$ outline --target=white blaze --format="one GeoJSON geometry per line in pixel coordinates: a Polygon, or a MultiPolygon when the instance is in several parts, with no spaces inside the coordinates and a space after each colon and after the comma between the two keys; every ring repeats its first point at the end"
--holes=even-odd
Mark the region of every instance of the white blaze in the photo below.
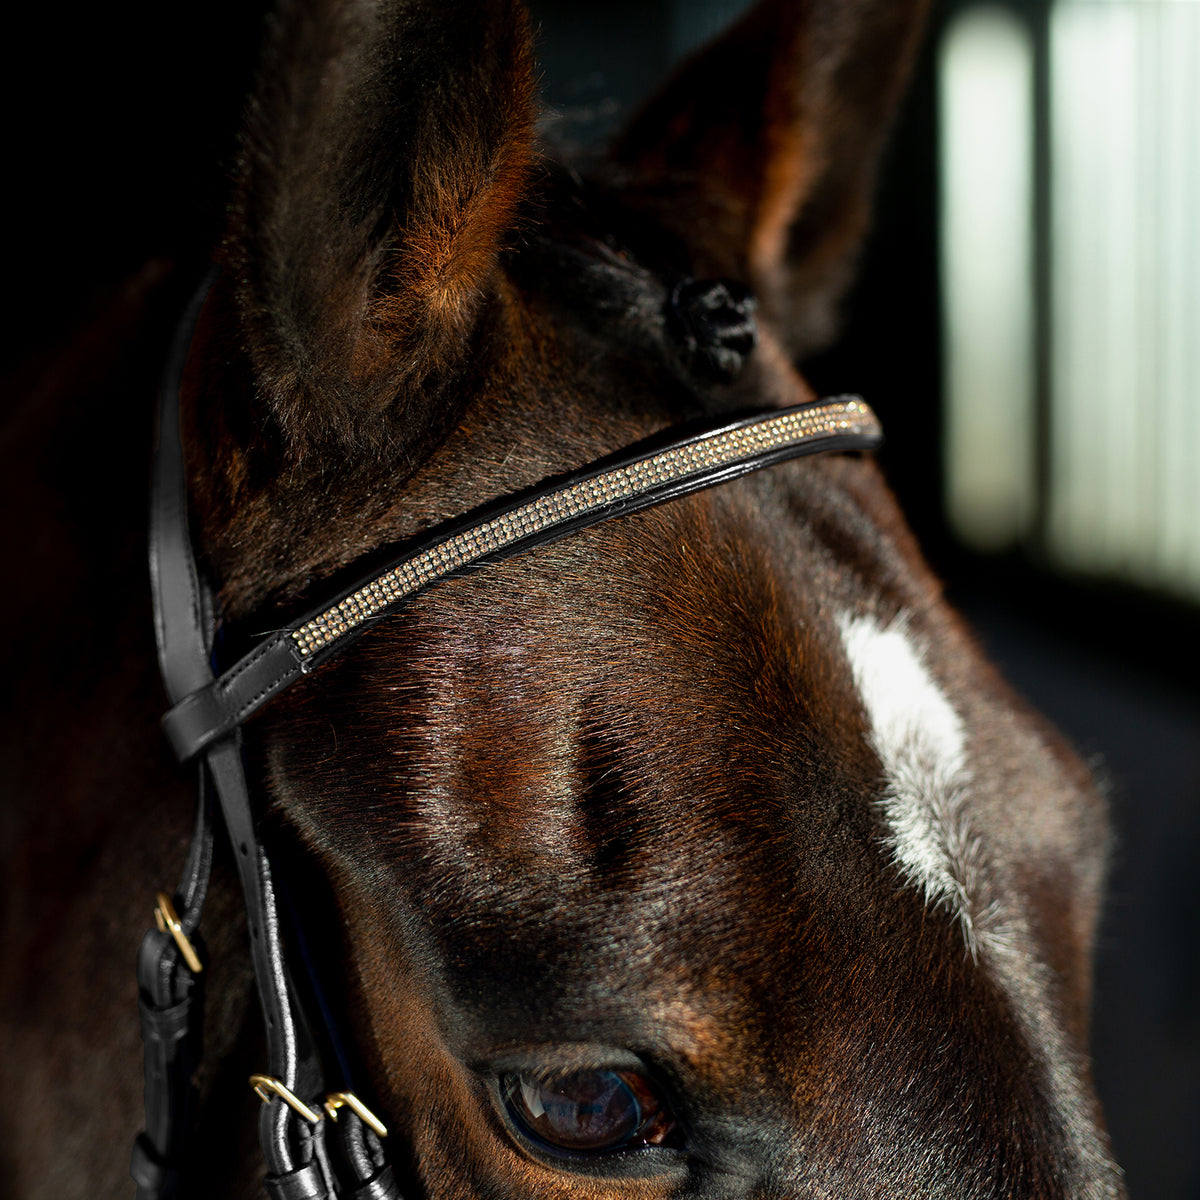
{"type": "Polygon", "coordinates": [[[886,773],[881,801],[894,860],[909,882],[920,888],[929,904],[946,906],[960,920],[969,950],[975,955],[977,943],[972,901],[978,899],[975,863],[978,850],[963,809],[969,778],[962,720],[928,670],[902,619],[885,628],[870,617],[843,615],[837,620],[845,650],[870,726],[868,738],[886,773]]]}

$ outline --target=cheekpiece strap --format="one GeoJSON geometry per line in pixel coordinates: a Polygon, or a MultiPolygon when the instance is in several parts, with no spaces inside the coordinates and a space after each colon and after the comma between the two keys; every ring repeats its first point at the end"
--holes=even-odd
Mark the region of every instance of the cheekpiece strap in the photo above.
{"type": "MultiPolygon", "coordinates": [[[[269,1073],[291,1092],[318,1106],[325,1090],[319,1056],[285,960],[271,863],[260,841],[245,779],[239,730],[207,745],[200,759],[200,786],[196,824],[183,879],[174,897],[160,893],[156,917],[159,928],[148,934],[139,957],[140,1002],[145,1053],[146,1130],[136,1141],[130,1165],[139,1200],[173,1200],[181,1186],[191,1157],[192,1075],[200,1055],[203,943],[196,935],[208,879],[212,848],[211,808],[206,781],[210,783],[232,843],[243,891],[257,988],[265,1022],[269,1073]]],[[[151,498],[150,569],[160,670],[172,703],[214,683],[212,653],[217,619],[211,591],[197,566],[188,531],[186,477],[179,421],[179,396],[190,340],[212,279],[195,296],[173,344],[161,392],[151,498]]],[[[263,1111],[262,1130],[268,1182],[279,1182],[280,1195],[331,1198],[339,1194],[340,1182],[331,1174],[323,1152],[323,1127],[311,1133],[281,1101],[272,1098],[263,1111]]],[[[364,1180],[352,1173],[345,1186],[359,1186],[364,1180]]]]}
{"type": "MultiPolygon", "coordinates": [[[[136,1200],[175,1200],[188,1162],[194,1111],[193,1075],[202,1051],[205,953],[198,928],[210,874],[213,838],[211,802],[201,763],[193,833],[180,884],[173,894],[159,892],[154,912],[156,927],[146,932],[137,957],[140,1026],[143,1043],[145,1129],[134,1142],[130,1172],[137,1186],[136,1200]]],[[[208,650],[215,625],[207,592],[197,572],[187,532],[185,484],[179,430],[178,395],[193,330],[209,288],[208,281],[193,298],[173,338],[160,389],[151,486],[149,562],[159,663],[167,694],[174,702],[212,679],[208,650]]]]}

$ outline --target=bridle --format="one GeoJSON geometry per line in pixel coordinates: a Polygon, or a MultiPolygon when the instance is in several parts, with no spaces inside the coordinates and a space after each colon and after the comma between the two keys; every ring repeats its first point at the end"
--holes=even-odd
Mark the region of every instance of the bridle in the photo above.
{"type": "Polygon", "coordinates": [[[159,664],[170,704],[163,726],[181,763],[198,763],[199,789],[194,828],[181,883],[173,896],[159,892],[155,927],[144,938],[138,957],[139,1004],[145,1053],[146,1130],[135,1141],[131,1167],[139,1200],[164,1200],[177,1194],[188,1157],[194,1102],[192,1076],[200,1058],[205,952],[198,928],[211,866],[215,807],[219,808],[233,847],[243,890],[255,977],[266,1028],[268,1071],[250,1078],[261,1099],[260,1133],[266,1165],[265,1187],[273,1200],[400,1200],[399,1188],[382,1147],[385,1128],[342,1076],[330,1092],[306,1007],[286,960],[276,873],[259,837],[242,761],[241,723],[291,683],[316,669],[417,593],[437,583],[563,538],[570,533],[717,485],[790,459],[821,452],[874,450],[882,439],[877,418],[861,400],[847,396],[676,427],[573,471],[445,522],[402,545],[386,565],[264,639],[238,661],[217,672],[213,649],[219,620],[212,590],[198,569],[188,533],[186,476],[180,432],[179,394],[192,334],[208,291],[207,283],[194,298],[175,336],[161,388],[152,488],[149,550],[159,664]]]}

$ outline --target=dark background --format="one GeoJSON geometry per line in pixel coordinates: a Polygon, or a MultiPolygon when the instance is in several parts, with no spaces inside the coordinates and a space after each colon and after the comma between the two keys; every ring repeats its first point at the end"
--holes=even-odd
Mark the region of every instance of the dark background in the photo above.
{"type": "MultiPolygon", "coordinates": [[[[876,221],[838,344],[805,366],[818,391],[862,393],[881,414],[888,433],[885,467],[953,602],[967,613],[1015,686],[1056,721],[1109,783],[1118,834],[1107,915],[1099,946],[1094,1036],[1097,1074],[1118,1158],[1126,1168],[1133,1200],[1200,1200],[1200,765],[1200,701],[1195,684],[1200,647],[1200,621],[1195,607],[1123,586],[1063,577],[1048,568],[1036,543],[1001,558],[975,557],[954,544],[941,509],[936,83],[927,49],[885,162],[876,221]]],[[[214,0],[203,5],[44,6],[7,19],[4,82],[8,302],[0,374],[53,353],[70,329],[101,308],[114,285],[149,257],[202,260],[219,231],[238,113],[251,77],[263,20],[262,0],[214,0]]],[[[538,1],[546,95],[566,136],[595,142],[661,77],[681,45],[668,0],[538,1]]],[[[698,37],[730,0],[694,0],[688,10],[698,37]]],[[[1020,0],[1016,6],[1043,21],[1048,0],[1020,0]]],[[[956,4],[946,1],[935,14],[934,35],[956,4]]]]}

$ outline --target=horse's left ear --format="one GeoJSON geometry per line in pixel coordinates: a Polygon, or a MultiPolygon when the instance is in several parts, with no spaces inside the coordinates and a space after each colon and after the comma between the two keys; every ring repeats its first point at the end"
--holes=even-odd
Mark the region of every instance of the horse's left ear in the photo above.
{"type": "Polygon", "coordinates": [[[779,325],[797,354],[827,341],[833,330],[835,302],[847,283],[854,254],[866,225],[876,161],[891,117],[906,81],[929,0],[763,0],[724,36],[690,60],[634,120],[611,152],[630,200],[650,213],[688,248],[691,274],[738,278],[756,290],[763,315],[779,325]]]}
{"type": "Polygon", "coordinates": [[[249,106],[224,255],[237,309],[238,336],[249,358],[257,402],[264,405],[294,459],[320,447],[373,445],[408,438],[433,419],[427,394],[469,356],[469,337],[494,279],[497,257],[525,189],[534,135],[533,70],[526,15],[519,0],[277,0],[255,94],[249,106]]]}

